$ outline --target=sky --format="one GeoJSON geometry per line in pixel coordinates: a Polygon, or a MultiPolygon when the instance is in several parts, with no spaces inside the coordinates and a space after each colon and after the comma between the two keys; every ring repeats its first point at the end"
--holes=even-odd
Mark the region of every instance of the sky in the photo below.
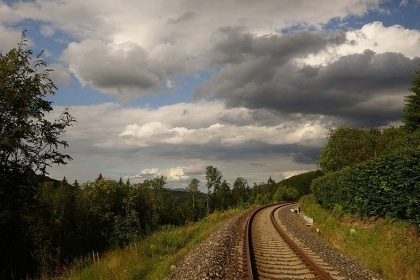
{"type": "Polygon", "coordinates": [[[164,175],[170,188],[186,187],[194,177],[199,179],[204,189],[206,167],[210,165],[218,168],[226,180],[232,184],[237,177],[246,178],[249,184],[265,182],[270,177],[276,181],[304,172],[318,169],[316,161],[327,140],[328,130],[341,126],[382,128],[401,125],[405,97],[416,70],[420,70],[420,0],[391,1],[371,0],[301,0],[289,1],[267,0],[194,0],[128,0],[122,1],[100,0],[52,0],[22,1],[0,0],[0,52],[5,53],[16,47],[24,29],[28,38],[28,47],[36,53],[43,51],[43,58],[53,70],[51,77],[58,88],[54,96],[49,97],[54,109],[47,117],[54,120],[66,107],[78,121],[62,135],[69,145],[63,152],[74,158],[66,165],[54,166],[47,170],[52,178],[82,183],[95,180],[100,173],[105,177],[117,180],[121,177],[134,183],[164,175]]]}

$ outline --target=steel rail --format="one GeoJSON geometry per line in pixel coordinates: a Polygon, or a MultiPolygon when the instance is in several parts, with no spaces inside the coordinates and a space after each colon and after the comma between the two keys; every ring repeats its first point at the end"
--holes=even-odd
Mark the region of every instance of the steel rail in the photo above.
{"type": "MultiPolygon", "coordinates": [[[[250,216],[247,221],[245,232],[245,242],[246,258],[245,262],[247,266],[247,270],[246,271],[248,275],[248,279],[252,280],[256,279],[255,274],[255,263],[253,259],[254,252],[253,251],[253,247],[251,246],[252,240],[252,222],[256,214],[261,210],[272,206],[277,204],[272,204],[268,205],[262,206],[253,211],[253,212],[250,216]]],[[[290,204],[291,203],[287,204],[280,204],[285,206],[290,204]]]]}
{"type": "Polygon", "coordinates": [[[287,234],[280,226],[275,219],[274,214],[276,210],[285,206],[279,206],[272,211],[270,215],[271,220],[273,224],[277,231],[280,235],[286,242],[293,251],[299,255],[302,259],[313,271],[321,280],[332,280],[335,278],[333,278],[322,268],[315,262],[313,261],[311,257],[302,250],[287,234]]]}
{"type": "MultiPolygon", "coordinates": [[[[281,204],[273,210],[270,214],[270,218],[273,225],[281,237],[296,254],[302,259],[319,279],[324,280],[333,280],[333,278],[323,269],[310,258],[289,236],[282,230],[280,226],[275,219],[274,214],[277,209],[293,204],[291,203],[284,203],[286,204],[281,204]]],[[[254,254],[252,246],[252,232],[251,230],[252,226],[252,222],[256,214],[261,210],[265,208],[273,206],[274,205],[266,205],[258,208],[252,213],[247,222],[246,227],[246,258],[248,279],[252,280],[257,279],[256,275],[255,262],[253,258],[254,254]]]]}

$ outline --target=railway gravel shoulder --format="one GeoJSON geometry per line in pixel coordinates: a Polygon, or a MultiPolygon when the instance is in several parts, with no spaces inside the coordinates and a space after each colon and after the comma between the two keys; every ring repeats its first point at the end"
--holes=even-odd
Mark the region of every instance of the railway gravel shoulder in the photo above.
{"type": "Polygon", "coordinates": [[[298,215],[289,210],[293,207],[291,206],[283,208],[279,211],[279,215],[282,222],[289,232],[314,253],[330,265],[348,280],[381,280],[385,279],[378,274],[368,269],[364,266],[351,258],[342,254],[333,248],[314,231],[313,229],[306,226],[304,220],[298,215]]]}
{"type": "Polygon", "coordinates": [[[166,279],[177,280],[185,280],[232,279],[232,280],[247,279],[243,269],[243,237],[247,220],[250,215],[253,211],[253,208],[244,213],[231,219],[220,228],[187,254],[184,259],[171,268],[171,275],[166,279]]]}
{"type": "MultiPolygon", "coordinates": [[[[231,219],[204,241],[186,255],[184,259],[180,261],[171,268],[171,274],[167,279],[179,280],[200,279],[198,280],[211,279],[246,279],[247,276],[243,261],[245,254],[243,250],[244,234],[247,219],[255,209],[251,209],[244,213],[231,219]]],[[[305,225],[302,219],[296,214],[291,212],[289,207],[285,207],[287,208],[279,213],[282,222],[289,232],[296,238],[326,262],[339,271],[342,276],[349,280],[384,280],[379,275],[367,269],[359,263],[333,249],[316,233],[305,225]]]]}

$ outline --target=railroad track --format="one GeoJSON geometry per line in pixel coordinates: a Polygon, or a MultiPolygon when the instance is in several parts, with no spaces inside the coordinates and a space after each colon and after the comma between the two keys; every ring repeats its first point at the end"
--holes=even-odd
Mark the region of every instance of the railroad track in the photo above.
{"type": "MultiPolygon", "coordinates": [[[[331,277],[337,273],[328,272],[314,261],[314,257],[310,257],[309,254],[299,247],[293,239],[286,234],[275,215],[280,208],[291,205],[289,204],[281,204],[279,205],[272,205],[260,208],[253,213],[248,221],[246,229],[246,239],[245,246],[246,258],[245,263],[248,268],[247,273],[249,279],[323,279],[327,280],[334,279],[343,279],[340,277],[331,277]]],[[[322,262],[321,259],[316,261],[322,262]]]]}

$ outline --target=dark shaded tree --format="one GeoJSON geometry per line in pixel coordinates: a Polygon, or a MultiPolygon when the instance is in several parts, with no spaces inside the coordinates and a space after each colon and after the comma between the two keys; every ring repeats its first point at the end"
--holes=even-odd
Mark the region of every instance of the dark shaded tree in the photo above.
{"type": "Polygon", "coordinates": [[[211,214],[210,213],[210,197],[212,189],[219,188],[217,187],[221,185],[222,175],[220,171],[215,167],[211,166],[207,166],[206,170],[206,174],[207,198],[206,197],[207,201],[206,200],[207,206],[207,215],[211,214]]]}
{"type": "Polygon", "coordinates": [[[247,200],[248,198],[249,188],[247,180],[241,177],[238,177],[234,182],[232,191],[233,203],[236,205],[240,205],[244,204],[247,200]]]}
{"type": "Polygon", "coordinates": [[[33,269],[30,251],[32,238],[27,219],[33,211],[35,206],[33,199],[39,184],[39,178],[37,174],[46,175],[48,167],[54,164],[64,164],[72,158],[68,155],[61,153],[59,149],[68,146],[67,142],[60,137],[66,128],[71,125],[75,120],[66,109],[54,122],[49,120],[44,116],[53,110],[51,101],[44,100],[47,96],[55,94],[56,87],[49,76],[52,70],[47,68],[46,62],[41,59],[42,53],[34,57],[31,50],[26,49],[27,38],[23,32],[21,43],[6,54],[0,53],[0,218],[0,260],[0,274],[10,276],[12,271],[18,279],[33,269]]]}
{"type": "Polygon", "coordinates": [[[213,199],[214,207],[215,209],[220,211],[227,210],[232,204],[232,198],[230,186],[226,180],[224,180],[219,184],[215,184],[213,195],[213,199]]]}
{"type": "Polygon", "coordinates": [[[413,78],[411,86],[409,89],[413,94],[405,97],[406,104],[404,110],[403,121],[406,129],[410,132],[414,132],[420,129],[420,70],[415,71],[415,77],[413,78]]]}

